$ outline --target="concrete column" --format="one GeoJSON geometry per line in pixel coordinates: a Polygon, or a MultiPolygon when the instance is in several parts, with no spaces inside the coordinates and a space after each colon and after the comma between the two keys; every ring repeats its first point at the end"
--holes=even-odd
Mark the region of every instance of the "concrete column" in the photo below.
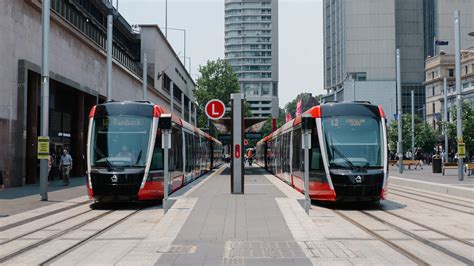
{"type": "Polygon", "coordinates": [[[85,162],[84,139],[84,132],[86,132],[84,120],[85,115],[84,100],[84,93],[80,92],[75,97],[74,105],[75,105],[73,116],[72,127],[73,130],[72,135],[72,143],[73,150],[72,156],[74,161],[73,174],[75,176],[83,176],[85,173],[85,162]]]}
{"type": "Polygon", "coordinates": [[[185,120],[185,107],[184,98],[184,94],[185,93],[181,92],[181,111],[182,119],[185,120]]]}
{"type": "Polygon", "coordinates": [[[169,110],[172,115],[174,111],[174,84],[171,80],[170,85],[170,89],[169,87],[170,95],[170,108],[169,110]]]}
{"type": "Polygon", "coordinates": [[[27,112],[26,149],[26,177],[25,184],[34,184],[37,180],[37,142],[39,121],[38,120],[38,93],[41,86],[41,82],[40,75],[35,73],[30,72],[28,75],[27,102],[27,112]]]}
{"type": "Polygon", "coordinates": [[[190,99],[188,102],[188,119],[189,119],[188,121],[191,125],[192,123],[192,103],[190,99]]]}

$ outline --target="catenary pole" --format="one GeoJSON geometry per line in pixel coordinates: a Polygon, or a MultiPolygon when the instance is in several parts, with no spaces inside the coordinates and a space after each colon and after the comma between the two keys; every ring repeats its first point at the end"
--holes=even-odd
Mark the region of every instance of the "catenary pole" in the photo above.
{"type": "Polygon", "coordinates": [[[448,96],[447,98],[448,90],[447,83],[447,79],[445,76],[444,81],[444,104],[443,121],[443,125],[445,144],[445,162],[448,162],[449,146],[448,148],[449,143],[448,143],[447,124],[448,120],[447,111],[447,106],[448,106],[447,102],[448,96]]]}
{"type": "MultiPolygon", "coordinates": [[[[42,102],[41,107],[41,123],[40,127],[42,137],[49,137],[49,43],[50,21],[50,0],[43,0],[42,7],[42,46],[41,87],[42,85],[41,94],[41,98],[42,102]]],[[[40,192],[42,201],[48,201],[48,170],[49,150],[48,152],[48,159],[40,159],[40,192]]]]}
{"type": "Polygon", "coordinates": [[[411,90],[411,132],[412,130],[411,138],[411,142],[412,160],[414,159],[415,151],[415,121],[414,123],[415,115],[415,108],[414,103],[415,105],[414,96],[414,90],[411,90]]]}
{"type": "MultiPolygon", "coordinates": [[[[462,120],[462,108],[461,75],[461,41],[460,34],[461,36],[460,27],[460,11],[455,9],[454,13],[455,39],[455,68],[456,90],[457,120],[457,138],[458,144],[463,143],[462,120]]],[[[463,159],[459,153],[459,146],[458,149],[458,181],[464,181],[463,163],[463,159]]]]}
{"type": "Polygon", "coordinates": [[[397,151],[399,158],[399,173],[403,173],[404,166],[403,165],[403,146],[402,125],[402,95],[401,80],[400,59],[400,49],[396,49],[396,57],[397,85],[397,89],[398,99],[397,106],[398,112],[397,110],[398,128],[398,136],[397,151]]]}
{"type": "Polygon", "coordinates": [[[112,100],[112,53],[113,27],[113,7],[109,7],[109,13],[107,16],[107,42],[106,46],[107,50],[107,60],[106,64],[107,72],[107,100],[110,101],[112,100]]]}

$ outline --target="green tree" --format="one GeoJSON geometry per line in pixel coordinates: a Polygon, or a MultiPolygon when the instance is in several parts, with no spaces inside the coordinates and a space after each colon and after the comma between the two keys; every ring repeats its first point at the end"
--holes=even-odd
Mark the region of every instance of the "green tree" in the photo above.
{"type": "MultiPolygon", "coordinates": [[[[264,137],[272,133],[272,118],[268,118],[266,122],[262,128],[261,133],[262,131],[262,136],[264,137]]],[[[281,127],[285,122],[285,114],[283,109],[281,108],[279,108],[279,114],[277,120],[277,128],[281,127]]]]}
{"type": "MultiPolygon", "coordinates": [[[[208,119],[203,110],[207,102],[212,99],[219,99],[227,106],[229,106],[231,101],[230,96],[233,93],[238,93],[240,90],[240,86],[236,75],[231,65],[226,61],[222,59],[208,61],[204,66],[199,67],[200,76],[196,82],[196,86],[193,91],[193,93],[201,109],[199,112],[198,121],[198,127],[202,128],[207,127],[207,123],[208,119]]],[[[244,116],[251,116],[249,105],[246,102],[244,109],[244,116]]]]}
{"type": "MultiPolygon", "coordinates": [[[[415,147],[421,148],[423,152],[428,153],[432,152],[435,145],[437,141],[437,136],[431,126],[417,116],[415,116],[415,147]]],[[[411,115],[407,114],[402,115],[403,128],[402,126],[403,148],[403,153],[411,149],[411,138],[412,134],[411,125],[411,115]]],[[[392,121],[388,127],[388,134],[389,146],[391,150],[396,150],[397,146],[398,138],[398,121],[392,121]]]]}
{"type": "MultiPolygon", "coordinates": [[[[474,153],[474,110],[471,105],[469,101],[465,100],[462,104],[462,125],[463,139],[466,146],[466,150],[471,157],[474,153]]],[[[450,111],[452,119],[452,121],[447,123],[448,136],[454,142],[452,143],[457,143],[457,112],[456,107],[452,107],[450,111]]]]}
{"type": "Polygon", "coordinates": [[[302,110],[303,112],[309,109],[314,106],[319,105],[320,97],[318,96],[314,97],[311,93],[300,93],[294,100],[286,104],[285,107],[284,111],[287,111],[284,113],[291,113],[291,114],[293,118],[295,117],[296,109],[297,102],[301,99],[302,99],[302,110]]]}

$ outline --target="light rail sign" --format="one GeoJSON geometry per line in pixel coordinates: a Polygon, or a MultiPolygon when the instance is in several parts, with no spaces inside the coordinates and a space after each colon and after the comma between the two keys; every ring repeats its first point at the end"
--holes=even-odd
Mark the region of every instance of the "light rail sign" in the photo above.
{"type": "Polygon", "coordinates": [[[37,155],[38,159],[49,159],[49,149],[50,151],[49,142],[49,137],[39,136],[38,139],[38,146],[37,155]]]}
{"type": "Polygon", "coordinates": [[[220,119],[224,116],[225,112],[225,107],[224,103],[220,100],[216,99],[212,99],[206,104],[205,109],[206,115],[207,115],[209,119],[216,120],[220,119]]]}
{"type": "Polygon", "coordinates": [[[465,143],[458,143],[458,158],[465,158],[465,143]]]}

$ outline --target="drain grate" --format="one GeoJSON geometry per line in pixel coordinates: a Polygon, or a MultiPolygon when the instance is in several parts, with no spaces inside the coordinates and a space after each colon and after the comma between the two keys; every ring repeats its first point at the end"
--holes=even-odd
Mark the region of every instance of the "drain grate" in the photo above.
{"type": "Polygon", "coordinates": [[[193,245],[172,245],[170,246],[162,247],[159,249],[158,249],[157,253],[172,254],[192,254],[196,252],[197,248],[197,246],[193,245]]]}
{"type": "Polygon", "coordinates": [[[228,241],[225,243],[224,258],[224,265],[239,265],[243,263],[244,259],[281,259],[304,258],[360,258],[365,256],[358,251],[350,249],[340,241],[305,241],[301,242],[291,241],[228,241]]]}
{"type": "Polygon", "coordinates": [[[230,261],[234,261],[245,258],[306,258],[305,254],[302,251],[297,242],[293,241],[227,241],[225,245],[224,258],[230,261]]]}

